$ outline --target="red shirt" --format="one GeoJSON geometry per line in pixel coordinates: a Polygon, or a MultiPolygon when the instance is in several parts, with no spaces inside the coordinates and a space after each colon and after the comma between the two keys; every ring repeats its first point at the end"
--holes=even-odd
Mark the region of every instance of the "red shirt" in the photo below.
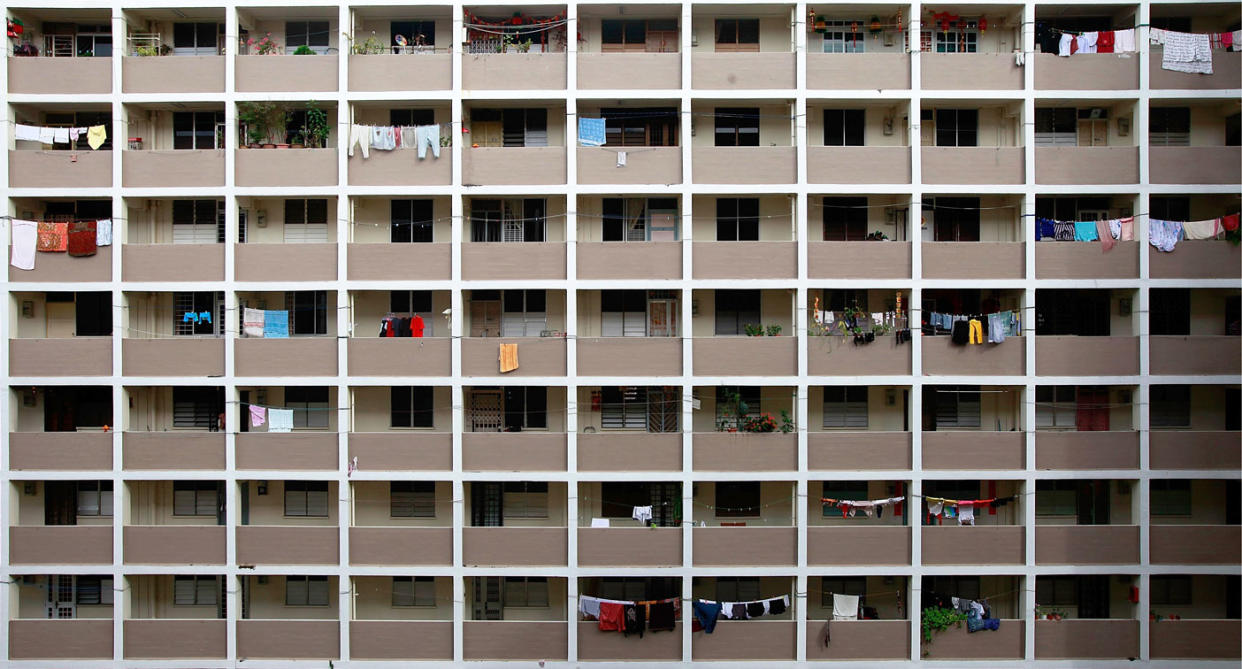
{"type": "Polygon", "coordinates": [[[599,627],[599,631],[622,631],[623,605],[615,603],[600,602],[599,627]]]}
{"type": "Polygon", "coordinates": [[[418,315],[414,315],[411,321],[411,331],[413,337],[423,337],[424,335],[425,324],[423,319],[418,315]]]}
{"type": "Polygon", "coordinates": [[[1113,53],[1114,51],[1115,36],[1113,31],[1099,31],[1097,39],[1097,53],[1113,53]]]}

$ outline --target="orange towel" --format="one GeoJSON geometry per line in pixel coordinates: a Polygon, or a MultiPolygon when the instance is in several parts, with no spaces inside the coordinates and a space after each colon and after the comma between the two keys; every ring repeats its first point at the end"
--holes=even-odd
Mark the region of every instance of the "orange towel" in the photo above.
{"type": "Polygon", "coordinates": [[[501,343],[499,349],[499,359],[500,373],[504,373],[512,371],[519,367],[518,356],[518,344],[507,344],[501,343]]]}

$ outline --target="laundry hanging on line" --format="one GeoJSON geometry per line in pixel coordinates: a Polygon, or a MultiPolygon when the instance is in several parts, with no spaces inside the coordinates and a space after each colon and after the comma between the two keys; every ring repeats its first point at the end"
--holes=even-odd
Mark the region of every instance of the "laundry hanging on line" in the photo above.
{"type": "Polygon", "coordinates": [[[844,500],[832,498],[821,498],[821,502],[825,508],[832,507],[840,509],[843,517],[855,517],[857,512],[861,510],[866,517],[873,517],[882,518],[885,508],[890,505],[894,506],[894,513],[901,514],[900,504],[905,501],[905,496],[897,496],[883,499],[871,500],[844,500]]]}
{"type": "Polygon", "coordinates": [[[97,150],[107,140],[107,125],[101,125],[82,127],[58,127],[40,126],[16,123],[14,137],[16,141],[34,141],[50,145],[75,143],[84,136],[92,150],[97,150]]]}

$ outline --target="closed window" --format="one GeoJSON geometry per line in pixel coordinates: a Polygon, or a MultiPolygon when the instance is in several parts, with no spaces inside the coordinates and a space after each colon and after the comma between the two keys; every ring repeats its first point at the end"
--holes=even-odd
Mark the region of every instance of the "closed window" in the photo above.
{"type": "Polygon", "coordinates": [[[826,576],[821,578],[821,606],[828,609],[833,608],[833,595],[838,594],[866,598],[866,577],[830,577],[826,576]]]}
{"type": "Polygon", "coordinates": [[[286,591],[285,606],[311,606],[326,607],[330,605],[328,576],[320,575],[318,576],[285,576],[286,591]]]}
{"type": "Polygon", "coordinates": [[[646,21],[642,19],[603,19],[601,23],[602,52],[635,51],[641,52],[646,50],[647,32],[646,21]]]}
{"type": "Polygon", "coordinates": [[[76,605],[112,605],[114,601],[114,581],[112,577],[104,576],[78,576],[76,580],[76,605]]]}
{"type": "Polygon", "coordinates": [[[933,236],[934,241],[980,241],[980,197],[939,197],[925,200],[923,204],[925,211],[929,209],[934,221],[933,236]]]}
{"type": "Polygon", "coordinates": [[[505,518],[548,518],[548,482],[504,482],[503,487],[503,509],[505,518]]]}
{"type": "Polygon", "coordinates": [[[602,108],[600,114],[606,119],[605,128],[606,146],[624,147],[628,146],[641,147],[645,146],[660,147],[677,146],[677,132],[681,121],[679,112],[676,108],[663,107],[659,108],[602,108]]]}
{"type": "Polygon", "coordinates": [[[936,109],[935,115],[936,147],[970,147],[977,146],[978,126],[978,109],[936,109]]]}
{"type": "Polygon", "coordinates": [[[1149,146],[1190,146],[1191,111],[1189,107],[1151,107],[1149,121],[1149,146]]]}
{"type": "Polygon", "coordinates": [[[716,205],[717,241],[759,241],[759,198],[717,198],[716,205]]]}
{"type": "Polygon", "coordinates": [[[932,390],[936,395],[935,403],[936,413],[936,429],[951,428],[978,428],[981,424],[981,408],[979,386],[941,386],[932,390]]]}
{"type": "MultiPolygon", "coordinates": [[[[173,334],[179,336],[202,336],[217,335],[223,333],[224,302],[222,292],[173,292],[173,334]]],[[[79,335],[83,334],[79,329],[79,335]]]]}
{"type": "Polygon", "coordinates": [[[641,337],[646,336],[647,306],[647,293],[643,290],[602,290],[601,295],[601,335],[605,337],[616,337],[620,336],[641,337]]]}
{"type": "Polygon", "coordinates": [[[547,327],[547,296],[545,290],[504,290],[503,295],[503,308],[501,324],[501,337],[535,337],[543,335],[547,327]]]}
{"type": "Polygon", "coordinates": [[[861,20],[826,20],[824,33],[822,31],[823,47],[823,53],[864,53],[868,34],[865,26],[869,25],[861,20]]]}
{"type": "Polygon", "coordinates": [[[1185,196],[1153,196],[1149,199],[1150,215],[1152,219],[1175,221],[1190,221],[1190,198],[1185,196]]]}
{"type": "Polygon", "coordinates": [[[391,427],[419,428],[434,428],[434,388],[427,386],[401,386],[390,388],[391,427]]]}
{"type": "Polygon", "coordinates": [[[329,426],[329,392],[326,386],[285,387],[285,407],[293,410],[293,427],[298,428],[325,428],[329,426]]]}
{"type": "MultiPolygon", "coordinates": [[[[717,386],[715,390],[716,406],[716,417],[717,425],[720,426],[724,423],[730,423],[736,416],[726,416],[724,412],[727,408],[732,409],[732,402],[735,395],[738,402],[737,410],[743,416],[757,416],[761,410],[761,386],[717,386]]],[[[730,424],[724,427],[735,427],[730,424]]]]}
{"type": "MultiPolygon", "coordinates": [[[[836,481],[823,481],[822,497],[839,500],[865,500],[869,498],[868,491],[869,485],[867,481],[851,481],[840,480],[836,481]]],[[[839,508],[825,504],[821,504],[823,516],[829,518],[847,518],[839,508]]],[[[855,518],[866,519],[866,514],[856,514],[855,518]]]]}
{"type": "Polygon", "coordinates": [[[1190,428],[1191,396],[1190,385],[1152,385],[1149,392],[1150,396],[1150,424],[1152,428],[1190,428]]]}
{"type": "Polygon", "coordinates": [[[1036,108],[1035,113],[1035,142],[1037,146],[1077,146],[1077,110],[1071,106],[1064,108],[1036,108]]]}
{"type": "Polygon", "coordinates": [[[176,575],[174,579],[174,606],[215,606],[218,602],[219,581],[217,576],[195,575],[176,575]]]}
{"type": "Polygon", "coordinates": [[[636,386],[606,387],[602,389],[601,414],[602,430],[647,430],[647,388],[636,386]]]}
{"type": "Polygon", "coordinates": [[[410,126],[431,125],[435,124],[435,113],[434,109],[389,109],[389,124],[395,126],[410,126]]]}
{"type": "Polygon", "coordinates": [[[222,128],[224,121],[224,112],[173,112],[174,147],[175,150],[196,149],[202,150],[224,148],[224,133],[217,128],[222,128]]]}
{"type": "Polygon", "coordinates": [[[414,517],[431,518],[435,517],[435,481],[391,481],[390,486],[390,517],[414,517]]]}
{"type": "Polygon", "coordinates": [[[947,31],[935,31],[935,52],[940,53],[976,53],[978,49],[978,39],[977,20],[967,20],[947,31]]]}
{"type": "Polygon", "coordinates": [[[760,589],[760,579],[756,577],[716,577],[716,591],[715,595],[717,601],[743,602],[759,600],[762,595],[760,589]]]}
{"type": "Polygon", "coordinates": [[[284,203],[284,243],[328,243],[328,208],[327,199],[319,198],[310,199],[286,199],[284,203]]]}
{"type": "Polygon", "coordinates": [[[521,387],[505,387],[504,394],[505,431],[520,431],[524,429],[547,429],[547,387],[539,386],[521,387]]]}
{"type": "Polygon", "coordinates": [[[643,198],[605,198],[602,202],[602,241],[626,241],[641,242],[647,240],[647,200],[643,198]]]}
{"type": "Polygon", "coordinates": [[[391,201],[390,236],[390,241],[394,243],[431,243],[433,239],[433,202],[429,199],[401,199],[391,201]]]}
{"type": "Polygon", "coordinates": [[[548,581],[547,577],[504,577],[504,607],[549,607],[548,581]]]}
{"type": "Polygon", "coordinates": [[[825,109],[823,113],[824,117],[824,146],[864,146],[865,109],[825,109]]]}
{"type": "Polygon", "coordinates": [[[215,481],[173,481],[174,507],[173,512],[175,516],[205,516],[216,517],[220,506],[220,484],[215,481]]]}
{"type": "Polygon", "coordinates": [[[749,324],[757,326],[761,324],[761,294],[759,290],[749,289],[745,290],[716,290],[715,295],[715,327],[714,334],[719,335],[741,335],[745,333],[745,325],[749,324]]]}
{"type": "Polygon", "coordinates": [[[173,244],[212,244],[224,242],[225,232],[224,204],[222,200],[204,199],[200,200],[173,200],[172,206],[173,244]]]}
{"type": "Polygon", "coordinates": [[[1150,577],[1151,599],[1151,606],[1188,606],[1192,604],[1192,589],[1193,577],[1186,575],[1154,575],[1150,577]]]}
{"type": "Polygon", "coordinates": [[[1041,606],[1055,606],[1059,607],[1078,606],[1078,576],[1037,576],[1036,581],[1036,590],[1035,601],[1041,606]]]}
{"type": "Polygon", "coordinates": [[[863,386],[824,387],[823,422],[823,428],[850,429],[858,429],[865,430],[868,426],[868,387],[863,386]]]}
{"type": "Polygon", "coordinates": [[[113,515],[113,482],[102,480],[77,481],[77,516],[109,517],[113,515]]]}
{"type": "Polygon", "coordinates": [[[861,241],[867,238],[868,202],[866,197],[824,197],[823,202],[823,241],[861,241]]]}
{"type": "Polygon", "coordinates": [[[172,392],[173,410],[173,427],[214,431],[219,430],[220,416],[224,410],[223,388],[203,387],[174,387],[172,392]]]}
{"type": "Polygon", "coordinates": [[[1077,425],[1078,408],[1077,403],[1077,388],[1073,386],[1038,386],[1036,390],[1036,423],[1037,429],[1075,429],[1077,425]]]}
{"type": "Polygon", "coordinates": [[[1037,335],[1108,336],[1111,330],[1110,293],[1107,289],[1037,289],[1036,294],[1036,320],[1035,327],[1037,335]]]}
{"type": "Polygon", "coordinates": [[[223,24],[212,22],[178,22],[173,24],[173,50],[176,55],[215,55],[219,54],[218,43],[218,36],[223,34],[223,24]]]}
{"type": "Polygon", "coordinates": [[[760,117],[758,108],[715,108],[715,146],[759,146],[759,133],[760,117]]]}
{"type": "Polygon", "coordinates": [[[284,515],[296,517],[329,517],[329,483],[325,481],[284,481],[284,515]]]}
{"type": "Polygon", "coordinates": [[[290,335],[328,335],[327,320],[327,304],[328,296],[327,291],[297,291],[286,293],[286,307],[289,312],[290,335]]]}
{"type": "Polygon", "coordinates": [[[1189,516],[1192,512],[1192,502],[1191,481],[1184,479],[1151,479],[1150,484],[1150,493],[1151,515],[1156,516],[1189,516]]]}
{"type": "Polygon", "coordinates": [[[759,36],[760,28],[758,19],[715,19],[715,51],[722,51],[756,52],[760,50],[759,43],[759,36]]]}
{"type": "Polygon", "coordinates": [[[404,577],[398,576],[392,578],[392,607],[432,607],[436,606],[435,595],[435,577],[404,577]]]}
{"type": "Polygon", "coordinates": [[[1077,510],[1078,482],[1070,480],[1037,480],[1036,485],[1036,514],[1042,516],[1076,516],[1077,510]]]}
{"type": "Polygon", "coordinates": [[[856,308],[864,312],[869,312],[868,290],[862,289],[830,289],[823,292],[823,299],[822,308],[829,311],[844,311],[851,310],[856,308]]]}
{"type": "Polygon", "coordinates": [[[761,484],[757,482],[716,482],[715,487],[715,517],[756,517],[760,515],[760,490],[761,484]]]}
{"type": "Polygon", "coordinates": [[[286,26],[285,46],[287,54],[291,54],[300,46],[308,46],[317,53],[322,54],[327,53],[330,33],[328,21],[287,21],[286,26]]]}

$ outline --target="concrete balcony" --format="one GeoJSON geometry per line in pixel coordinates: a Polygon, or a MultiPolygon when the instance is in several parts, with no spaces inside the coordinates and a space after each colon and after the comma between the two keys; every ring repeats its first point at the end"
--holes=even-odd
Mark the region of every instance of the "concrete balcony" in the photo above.
{"type": "Polygon", "coordinates": [[[578,659],[586,661],[651,662],[679,663],[682,656],[682,636],[681,623],[677,622],[672,633],[649,633],[638,645],[624,635],[616,632],[599,630],[599,623],[594,621],[577,621],[578,643],[578,659]]]}
{"type": "Polygon", "coordinates": [[[311,187],[336,186],[338,181],[337,148],[273,149],[247,149],[235,150],[235,180],[238,187],[289,187],[298,186],[311,187]]]}
{"type": "Polygon", "coordinates": [[[351,620],[349,626],[351,659],[376,660],[398,660],[405,661],[428,660],[451,661],[453,657],[453,621],[409,620],[351,620]]]}
{"type": "Polygon", "coordinates": [[[910,432],[867,431],[863,432],[832,432],[808,432],[808,469],[814,471],[908,470],[912,467],[912,436],[910,432]]]}
{"type": "Polygon", "coordinates": [[[1036,279],[1132,279],[1138,277],[1138,260],[1140,243],[1136,241],[1118,241],[1112,251],[1104,252],[1099,243],[1073,243],[1043,242],[1035,244],[1035,265],[1036,279]]]}
{"type": "Polygon", "coordinates": [[[237,621],[236,636],[237,656],[251,659],[339,659],[340,623],[336,620],[262,620],[245,619],[237,621]]]}
{"type": "Polygon", "coordinates": [[[128,525],[123,528],[123,551],[125,564],[206,565],[222,565],[226,563],[226,526],[167,525],[149,526],[134,526],[128,525]]]}
{"type": "Polygon", "coordinates": [[[9,340],[10,375],[16,377],[99,376],[112,376],[112,336],[100,337],[78,337],[43,339],[26,338],[9,340]]]}
{"type": "Polygon", "coordinates": [[[808,249],[808,274],[811,279],[822,278],[838,279],[851,278],[909,278],[911,273],[911,244],[907,242],[865,242],[811,241],[807,243],[808,249]]]}
{"type": "Polygon", "coordinates": [[[1040,376],[1120,376],[1137,375],[1139,371],[1138,358],[1139,338],[1127,336],[1055,336],[1044,335],[1035,337],[1036,374],[1040,376]]]}
{"type": "Polygon", "coordinates": [[[334,526],[313,527],[307,526],[272,526],[248,525],[238,527],[236,531],[237,563],[245,565],[336,565],[339,560],[339,529],[334,526]]]}
{"type": "Polygon", "coordinates": [[[350,565],[451,565],[453,560],[453,531],[451,527],[351,527],[349,531],[350,541],[350,565]]]}
{"type": "Polygon", "coordinates": [[[924,183],[947,185],[986,184],[1018,185],[1024,183],[1024,156],[1022,147],[946,147],[926,146],[921,148],[921,166],[924,183]]]}
{"type": "Polygon", "coordinates": [[[636,89],[679,89],[681,85],[681,53],[587,53],[579,52],[577,56],[577,78],[579,88],[591,90],[636,89]]]}
{"type": "Polygon", "coordinates": [[[463,622],[463,652],[465,660],[566,660],[568,643],[568,624],[564,621],[478,621],[468,620],[463,622]]]}
{"type": "Polygon", "coordinates": [[[347,183],[352,186],[425,186],[448,185],[452,180],[452,148],[442,146],[440,157],[436,158],[429,149],[422,160],[418,158],[416,150],[408,148],[392,151],[370,149],[369,157],[364,158],[359,150],[355,149],[355,154],[347,159],[347,183]]]}
{"type": "Polygon", "coordinates": [[[695,567],[712,566],[794,566],[797,562],[797,529],[793,527],[769,527],[696,527],[692,529],[694,563],[695,567]]]}
{"type": "Polygon", "coordinates": [[[387,91],[428,91],[447,90],[452,88],[452,54],[349,54],[348,59],[348,85],[350,91],[378,92],[387,91]]]}
{"type": "Polygon", "coordinates": [[[673,433],[606,432],[593,434],[581,433],[577,436],[577,470],[582,471],[629,472],[636,471],[680,471],[682,467],[682,436],[681,432],[673,433]]]}
{"type": "Polygon", "coordinates": [[[694,181],[699,184],[793,184],[796,180],[796,148],[791,146],[727,147],[713,147],[692,147],[692,172],[694,181]]]}
{"type": "Polygon", "coordinates": [[[970,469],[1025,469],[1025,436],[1024,432],[972,431],[923,432],[922,441],[923,468],[934,470],[954,470],[963,468],[966,462],[970,469]]]}
{"type": "Polygon", "coordinates": [[[518,433],[488,432],[470,432],[462,435],[462,468],[466,471],[565,471],[567,467],[567,434],[556,432],[527,431],[518,433]]]}
{"type": "Polygon", "coordinates": [[[920,54],[921,74],[921,87],[926,90],[968,90],[1023,89],[1023,68],[1016,65],[1014,55],[1010,53],[933,53],[925,51],[920,54]]]}
{"type": "Polygon", "coordinates": [[[680,376],[682,372],[682,339],[674,337],[608,337],[604,338],[577,338],[577,375],[582,376],[680,376]]]}
{"type": "Polygon", "coordinates": [[[223,149],[205,150],[145,150],[125,151],[122,155],[122,186],[127,187],[158,188],[180,187],[225,186],[225,157],[223,149]]]}
{"type": "Polygon", "coordinates": [[[808,338],[808,372],[814,376],[909,375],[911,370],[911,346],[908,342],[898,345],[894,336],[879,336],[873,343],[855,346],[850,337],[830,335],[808,338]]]}
{"type": "Polygon", "coordinates": [[[950,337],[946,336],[922,337],[923,373],[941,376],[956,376],[960,375],[975,376],[1018,376],[1025,374],[1025,346],[1023,338],[1013,337],[998,345],[956,345],[951,342],[950,337]]]}
{"type": "Polygon", "coordinates": [[[338,91],[338,78],[339,60],[337,56],[253,55],[237,55],[235,59],[235,89],[240,92],[261,92],[338,91]]]}
{"type": "Polygon", "coordinates": [[[363,471],[397,470],[402,471],[447,471],[452,469],[452,434],[441,432],[435,433],[412,431],[410,432],[350,433],[348,439],[350,458],[357,457],[359,461],[359,469],[363,471]]]}
{"type": "Polygon", "coordinates": [[[567,367],[566,358],[566,340],[562,337],[486,337],[482,338],[462,338],[461,343],[462,358],[461,371],[462,376],[500,376],[499,357],[501,344],[516,344],[518,348],[518,369],[505,373],[506,378],[519,377],[565,376],[567,367]]]}
{"type": "Polygon", "coordinates": [[[37,253],[35,270],[20,270],[9,265],[8,275],[10,282],[104,282],[111,281],[112,271],[111,260],[113,246],[98,247],[96,255],[87,257],[70,257],[65,253],[37,253]]]}
{"type": "Polygon", "coordinates": [[[646,566],[657,567],[680,566],[682,562],[682,529],[678,527],[647,528],[639,527],[620,527],[616,528],[578,528],[578,565],[583,566],[612,566],[631,567],[646,566]]]}
{"type": "Polygon", "coordinates": [[[163,432],[124,432],[123,437],[123,469],[128,470],[224,470],[226,465],[226,438],[223,432],[167,431],[163,432]]]}
{"type": "Polygon", "coordinates": [[[7,61],[8,75],[8,92],[14,94],[47,94],[88,95],[109,94],[112,90],[112,59],[107,57],[8,57],[7,61]]]}
{"type": "Polygon", "coordinates": [[[1122,619],[1065,619],[1060,621],[1036,620],[1035,625],[1034,652],[1037,660],[1062,660],[1125,659],[1139,657],[1139,621],[1122,619]]]}
{"type": "Polygon", "coordinates": [[[715,53],[706,52],[692,52],[691,57],[691,88],[701,90],[744,90],[767,89],[791,89],[796,87],[795,76],[795,54],[788,52],[715,53]]]}
{"type": "Polygon", "coordinates": [[[470,90],[561,90],[566,87],[567,69],[567,54],[563,52],[541,53],[462,54],[462,88],[470,90]]]}
{"type": "Polygon", "coordinates": [[[1212,659],[1237,660],[1242,658],[1242,622],[1236,619],[1222,620],[1199,619],[1171,621],[1149,622],[1149,646],[1151,659],[1174,660],[1212,659]]]}
{"type": "Polygon", "coordinates": [[[1242,561],[1242,525],[1155,525],[1150,526],[1150,562],[1155,564],[1200,565],[1236,565],[1242,561]]]}
{"type": "Polygon", "coordinates": [[[1024,655],[1024,624],[1022,620],[1001,620],[999,629],[982,634],[969,634],[966,626],[951,626],[945,630],[933,634],[933,643],[922,643],[923,660],[1021,660],[1024,655]]]}
{"type": "Polygon", "coordinates": [[[225,57],[218,55],[151,57],[122,57],[122,92],[127,93],[164,94],[195,93],[222,93],[225,87],[225,57]]]}
{"type": "Polygon", "coordinates": [[[225,244],[122,244],[122,281],[136,282],[217,281],[225,280],[224,258],[225,244]]]}
{"type": "Polygon", "coordinates": [[[1069,59],[1052,54],[1035,53],[1026,55],[1028,66],[1033,63],[1035,70],[1035,88],[1043,90],[1133,90],[1138,88],[1138,54],[1076,54],[1069,59]]]}
{"type": "Polygon", "coordinates": [[[1037,525],[1035,529],[1035,562],[1039,565],[1086,565],[1090,564],[1127,565],[1139,564],[1139,527],[1135,525],[1037,525]]]}
{"type": "Polygon", "coordinates": [[[221,338],[184,337],[169,339],[122,339],[122,373],[126,376],[220,376],[224,375],[225,340],[221,338]]]}
{"type": "Polygon", "coordinates": [[[349,338],[348,343],[348,367],[350,376],[451,376],[451,339],[447,337],[395,338],[368,338],[349,338]]]}
{"type": "Polygon", "coordinates": [[[467,527],[462,529],[463,537],[463,564],[467,566],[563,566],[567,564],[567,538],[566,529],[562,527],[467,527]]]}
{"type": "Polygon", "coordinates": [[[965,242],[936,241],[922,243],[922,278],[939,279],[1022,279],[1025,275],[1025,258],[1023,242],[965,242]]]}
{"type": "Polygon", "coordinates": [[[768,433],[696,432],[693,437],[693,453],[694,469],[698,471],[797,471],[797,434],[768,433]]]}
{"type": "Polygon", "coordinates": [[[909,184],[911,177],[910,148],[905,146],[812,146],[807,148],[807,178],[809,183],[820,184],[909,184]]]}
{"type": "Polygon", "coordinates": [[[811,661],[830,660],[908,660],[910,655],[910,623],[906,620],[880,620],[834,621],[830,625],[836,638],[826,646],[822,642],[822,633],[825,622],[815,620],[806,622],[806,658],[811,661]]]}
{"type": "Polygon", "coordinates": [[[451,280],[451,243],[396,243],[392,244],[378,243],[374,244],[348,243],[347,248],[347,279],[358,281],[424,280],[451,280]]]}
{"type": "MultiPolygon", "coordinates": [[[[971,526],[944,525],[940,526],[926,526],[922,528],[922,549],[923,563],[931,565],[1021,565],[1024,561],[1024,528],[1020,526],[991,525],[971,526]]],[[[1022,627],[1014,625],[1019,631],[1022,627]]]]}
{"type": "Polygon", "coordinates": [[[813,526],[808,528],[807,562],[813,565],[852,565],[858,563],[858,555],[867,554],[869,564],[900,565],[909,565],[911,561],[911,529],[907,526],[813,526]]]}
{"type": "Polygon", "coordinates": [[[235,375],[240,376],[263,377],[282,376],[335,376],[337,372],[337,341],[335,337],[300,337],[286,339],[238,338],[235,342],[235,375]]]}
{"type": "Polygon", "coordinates": [[[113,545],[111,525],[77,526],[11,526],[8,533],[10,557],[10,563],[17,565],[24,564],[81,564],[110,565],[112,561],[113,545]]]}
{"type": "Polygon", "coordinates": [[[1037,184],[1067,185],[1072,184],[1095,185],[1138,184],[1138,147],[1130,146],[1086,147],[1037,147],[1035,149],[1035,179],[1037,184]]]}
{"type": "Polygon", "coordinates": [[[105,619],[66,619],[46,620],[24,619],[8,621],[9,660],[57,660],[86,659],[111,660],[113,656],[113,641],[114,623],[110,617],[105,619]]]}
{"type": "Polygon", "coordinates": [[[577,242],[577,278],[583,279],[682,279],[682,242],[577,242]]]}
{"type": "Polygon", "coordinates": [[[557,280],[566,278],[566,246],[564,242],[530,242],[516,243],[494,242],[471,242],[462,244],[462,279],[469,280],[557,280]]]}
{"type": "Polygon", "coordinates": [[[859,53],[837,54],[807,53],[807,88],[813,90],[819,89],[836,90],[862,90],[909,89],[911,82],[909,53],[859,53]]]}
{"type": "MultiPolygon", "coordinates": [[[[82,151],[54,150],[50,151],[36,150],[9,150],[9,188],[62,188],[66,189],[107,188],[112,186],[112,150],[82,151]]],[[[41,258],[58,254],[41,254],[41,258]]]]}
{"type": "Polygon", "coordinates": [[[112,434],[99,432],[11,432],[9,436],[9,469],[16,470],[112,470],[112,434]]]}
{"type": "Polygon", "coordinates": [[[1035,450],[1036,468],[1043,470],[1137,469],[1139,465],[1139,433],[1135,431],[1036,431],[1035,450]]]}
{"type": "Polygon", "coordinates": [[[1204,470],[1217,469],[1235,470],[1242,469],[1242,452],[1238,448],[1238,433],[1234,431],[1171,431],[1158,430],[1150,432],[1149,441],[1150,468],[1154,470],[1200,469],[1204,470]]]}
{"type": "Polygon", "coordinates": [[[126,619],[123,623],[124,658],[137,660],[188,659],[223,659],[227,657],[227,643],[228,621],[220,619],[126,619]]]}
{"type": "Polygon", "coordinates": [[[701,634],[692,634],[692,658],[697,661],[769,660],[774,661],[791,661],[795,658],[797,622],[792,620],[753,620],[741,621],[723,620],[718,622],[715,632],[711,635],[701,634]]]}
{"type": "Polygon", "coordinates": [[[797,273],[797,242],[765,241],[718,241],[714,242],[692,242],[693,278],[698,279],[744,279],[795,278],[797,273]]]}
{"type": "Polygon", "coordinates": [[[1217,240],[1186,240],[1178,243],[1174,253],[1155,252],[1148,254],[1150,278],[1242,278],[1242,248],[1229,243],[1217,240]]]}
{"type": "Polygon", "coordinates": [[[466,186],[516,185],[562,185],[566,183],[566,149],[562,146],[542,147],[464,147],[462,178],[466,186]]]}
{"type": "Polygon", "coordinates": [[[1242,76],[1242,53],[1223,50],[1212,50],[1213,74],[1209,76],[1165,70],[1162,66],[1163,56],[1163,47],[1154,45],[1150,49],[1149,62],[1149,88],[1154,89],[1204,90],[1237,88],[1242,76]]]}
{"type": "Polygon", "coordinates": [[[283,243],[261,244],[235,244],[235,280],[240,281],[271,282],[308,281],[333,281],[337,278],[336,243],[283,243]]]}
{"type": "Polygon", "coordinates": [[[1152,335],[1150,339],[1150,375],[1242,375],[1242,349],[1236,336],[1212,336],[1208,335],[1180,336],[1152,335]]]}
{"type": "Polygon", "coordinates": [[[635,148],[628,151],[626,165],[622,167],[617,167],[617,150],[597,147],[578,147],[577,152],[577,170],[578,182],[582,184],[663,184],[670,185],[682,183],[682,163],[680,146],[635,148]]]}
{"type": "Polygon", "coordinates": [[[338,470],[338,434],[334,432],[310,432],[282,433],[248,432],[236,435],[235,446],[235,465],[236,469],[281,471],[288,470],[338,470]]]}
{"type": "Polygon", "coordinates": [[[725,337],[696,339],[693,346],[693,367],[695,375],[726,376],[773,376],[792,375],[796,373],[796,360],[797,338],[781,336],[777,337],[725,337]]]}
{"type": "Polygon", "coordinates": [[[1179,147],[1149,146],[1150,172],[1150,182],[1154,184],[1211,184],[1230,185],[1242,182],[1242,148],[1235,146],[1201,146],[1179,147]]]}

